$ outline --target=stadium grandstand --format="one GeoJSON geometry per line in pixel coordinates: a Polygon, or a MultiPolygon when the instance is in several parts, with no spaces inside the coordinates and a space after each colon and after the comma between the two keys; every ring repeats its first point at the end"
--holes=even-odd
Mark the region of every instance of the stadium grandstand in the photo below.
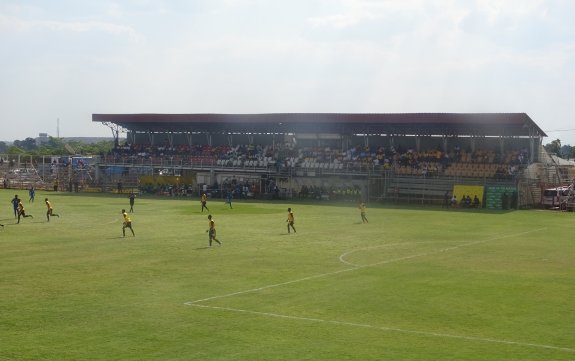
{"type": "Polygon", "coordinates": [[[354,200],[421,203],[443,203],[447,193],[461,198],[479,196],[482,208],[526,208],[540,205],[542,188],[568,183],[573,177],[571,170],[555,165],[542,146],[542,139],[547,136],[526,113],[422,113],[400,114],[300,113],[272,113],[268,114],[93,114],[91,119],[111,128],[116,143],[112,152],[87,159],[68,159],[72,170],[63,174],[58,162],[50,161],[52,183],[68,190],[81,190],[127,192],[133,191],[157,193],[173,196],[196,196],[201,192],[207,192],[213,197],[222,197],[231,190],[237,198],[311,198],[321,200],[354,200]],[[509,204],[503,204],[503,193],[510,199],[509,204]]]}

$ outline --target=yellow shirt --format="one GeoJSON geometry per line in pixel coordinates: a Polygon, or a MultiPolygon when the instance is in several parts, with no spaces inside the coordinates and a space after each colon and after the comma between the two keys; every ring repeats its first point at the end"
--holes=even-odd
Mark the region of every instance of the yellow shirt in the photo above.
{"type": "Polygon", "coordinates": [[[123,213],[124,222],[131,222],[131,220],[126,212],[123,213]]]}
{"type": "Polygon", "coordinates": [[[287,217],[288,222],[294,222],[294,215],[292,211],[288,212],[288,219],[287,217]]]}
{"type": "Polygon", "coordinates": [[[48,211],[50,209],[52,209],[51,205],[49,201],[45,201],[48,211]]]}
{"type": "Polygon", "coordinates": [[[209,229],[211,230],[215,230],[215,220],[214,222],[213,217],[210,221],[209,219],[209,229]]]}
{"type": "Polygon", "coordinates": [[[207,196],[204,194],[202,194],[201,198],[201,202],[206,202],[207,200],[207,196]]]}

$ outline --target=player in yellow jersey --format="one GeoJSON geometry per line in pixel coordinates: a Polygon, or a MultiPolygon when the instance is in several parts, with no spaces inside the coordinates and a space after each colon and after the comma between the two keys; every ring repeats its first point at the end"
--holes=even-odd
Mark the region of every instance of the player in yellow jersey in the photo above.
{"type": "Polygon", "coordinates": [[[359,208],[362,220],[362,223],[368,223],[368,220],[366,216],[366,206],[364,202],[360,202],[358,206],[358,208],[359,208]]]}
{"type": "Polygon", "coordinates": [[[23,217],[27,218],[28,217],[34,217],[31,215],[27,215],[25,214],[25,210],[23,205],[21,201],[22,200],[19,200],[18,205],[18,222],[16,223],[20,223],[20,218],[23,217]]]}
{"type": "Polygon", "coordinates": [[[134,229],[133,231],[131,219],[129,217],[125,209],[122,209],[122,213],[124,221],[123,222],[123,227],[122,229],[124,238],[125,236],[125,229],[128,228],[130,229],[133,235],[134,236],[135,236],[134,229]]]}
{"type": "Polygon", "coordinates": [[[207,204],[207,195],[204,193],[202,193],[201,198],[201,206],[202,206],[201,210],[203,214],[204,208],[209,212],[209,210],[206,204],[207,204]]]}
{"type": "Polygon", "coordinates": [[[209,247],[213,246],[212,245],[212,240],[216,241],[220,246],[221,244],[221,243],[216,237],[215,221],[213,220],[212,215],[208,215],[209,224],[209,228],[206,232],[210,233],[209,234],[209,247]]]}
{"type": "Polygon", "coordinates": [[[54,213],[53,214],[53,209],[50,202],[49,202],[48,198],[45,198],[45,203],[47,207],[47,211],[46,215],[48,223],[50,220],[50,216],[54,216],[59,217],[59,215],[54,213]]]}
{"type": "Polygon", "coordinates": [[[290,232],[290,226],[293,230],[295,234],[296,232],[296,230],[294,226],[295,220],[294,215],[291,208],[288,208],[288,214],[286,222],[288,223],[287,227],[288,235],[290,232]]]}

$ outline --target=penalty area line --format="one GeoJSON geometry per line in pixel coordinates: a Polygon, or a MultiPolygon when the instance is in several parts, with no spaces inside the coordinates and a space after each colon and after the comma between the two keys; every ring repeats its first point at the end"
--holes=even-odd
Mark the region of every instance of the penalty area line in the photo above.
{"type": "MultiPolygon", "coordinates": [[[[523,232],[515,234],[505,235],[490,238],[482,240],[467,242],[457,245],[436,250],[393,259],[378,262],[364,265],[359,265],[345,260],[346,256],[358,251],[376,248],[382,248],[386,246],[385,244],[378,247],[369,247],[361,249],[352,250],[340,255],[339,259],[342,263],[359,268],[369,267],[386,264],[409,259],[427,256],[455,250],[461,248],[494,241],[506,238],[515,237],[548,229],[545,227],[537,229],[523,232]]],[[[421,242],[407,242],[404,244],[419,243],[423,243],[421,242]]],[[[395,243],[393,244],[387,244],[390,246],[399,244],[401,243],[395,243]]]]}
{"type": "Polygon", "coordinates": [[[204,305],[189,302],[185,305],[201,308],[217,310],[256,315],[266,317],[278,318],[301,321],[304,321],[360,328],[372,329],[382,331],[393,332],[417,335],[432,337],[447,338],[459,340],[486,343],[492,343],[515,346],[536,348],[567,352],[575,352],[575,349],[541,344],[507,340],[458,335],[443,333],[404,329],[395,327],[381,326],[334,320],[326,320],[322,319],[297,316],[293,316],[281,314],[223,307],[204,305]]]}
{"type": "Polygon", "coordinates": [[[501,236],[484,240],[470,242],[456,246],[446,248],[435,251],[406,256],[366,265],[361,266],[342,261],[341,256],[339,260],[353,267],[331,272],[315,275],[293,280],[246,290],[239,291],[227,294],[213,296],[197,300],[187,302],[184,304],[189,305],[217,299],[226,298],[230,297],[264,290],[305,281],[329,276],[352,271],[359,270],[364,268],[377,266],[395,262],[432,255],[457,249],[466,246],[483,243],[500,239],[523,235],[543,230],[547,228],[542,228],[515,234],[501,236]]]}

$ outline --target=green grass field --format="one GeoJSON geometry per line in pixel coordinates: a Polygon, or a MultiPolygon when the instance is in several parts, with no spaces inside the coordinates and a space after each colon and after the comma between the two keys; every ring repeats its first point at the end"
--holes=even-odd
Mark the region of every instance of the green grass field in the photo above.
{"type": "Polygon", "coordinates": [[[575,360],[575,214],[546,211],[500,212],[405,208],[368,204],[369,224],[362,224],[355,204],[236,202],[231,210],[220,199],[207,202],[224,246],[207,248],[207,213],[201,213],[199,199],[183,200],[139,197],[131,216],[136,235],[122,238],[120,209],[129,207],[127,198],[114,195],[91,195],[37,192],[35,204],[28,204],[27,191],[18,191],[31,215],[16,226],[10,202],[15,192],[1,190],[4,207],[0,217],[5,226],[0,232],[0,360],[491,360],[575,360]],[[288,205],[295,211],[297,234],[287,234],[285,219],[288,205]],[[60,217],[46,223],[43,197],[48,196],[60,217]]]}

